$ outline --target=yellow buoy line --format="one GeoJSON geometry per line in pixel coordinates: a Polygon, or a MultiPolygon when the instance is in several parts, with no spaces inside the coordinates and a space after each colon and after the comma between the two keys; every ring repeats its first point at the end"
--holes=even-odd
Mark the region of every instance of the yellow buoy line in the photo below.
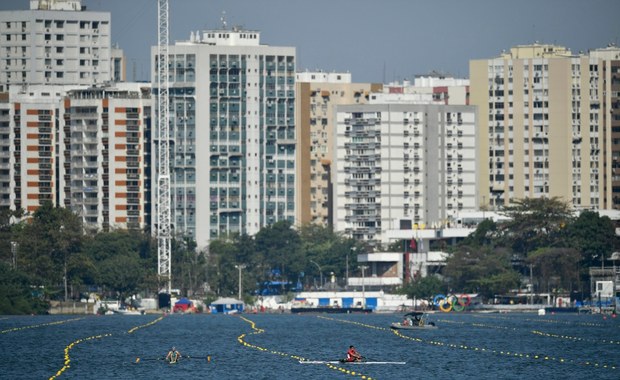
{"type": "Polygon", "coordinates": [[[65,347],[64,352],[64,365],[57,371],[55,375],[52,376],[48,379],[52,380],[62,375],[61,374],[65,371],[70,368],[70,362],[71,362],[69,353],[72,348],[76,345],[84,342],[96,339],[99,339],[113,335],[111,334],[103,334],[101,335],[97,335],[81,339],[76,340],[71,343],[65,347]]]}
{"type": "Polygon", "coordinates": [[[129,334],[131,334],[140,329],[143,328],[150,326],[162,320],[166,316],[161,316],[154,320],[145,324],[134,327],[126,332],[129,334]]]}
{"type": "MultiPolygon", "coordinates": [[[[526,354],[522,353],[471,346],[460,344],[455,344],[431,340],[427,340],[402,334],[397,330],[390,329],[393,334],[403,339],[432,345],[473,351],[490,353],[505,356],[526,359],[530,359],[538,361],[553,361],[559,363],[581,365],[614,370],[619,369],[616,365],[600,363],[592,361],[579,361],[546,355],[540,354],[526,354]]],[[[380,330],[389,330],[386,328],[381,327],[353,321],[349,321],[333,318],[321,316],[317,316],[318,318],[356,325],[367,328],[370,328],[380,330]]]]}
{"type": "Polygon", "coordinates": [[[556,334],[549,333],[536,330],[532,330],[531,333],[542,336],[553,338],[564,339],[574,341],[593,342],[598,343],[613,344],[620,345],[620,341],[616,340],[609,340],[605,339],[599,340],[571,336],[556,334]]]}
{"type": "MultiPolygon", "coordinates": [[[[590,327],[609,327],[608,324],[589,322],[579,322],[563,321],[551,319],[546,319],[538,318],[540,319],[532,318],[525,318],[522,320],[526,321],[540,323],[538,322],[553,324],[574,325],[590,327]]],[[[485,315],[471,314],[478,318],[484,318],[514,321],[514,319],[505,317],[485,315]]]]}
{"type": "MultiPolygon", "coordinates": [[[[107,334],[104,334],[92,336],[75,340],[64,348],[64,364],[56,373],[56,374],[51,376],[48,380],[53,380],[59,377],[64,372],[70,368],[70,363],[71,361],[69,353],[72,348],[78,344],[88,341],[99,339],[106,337],[114,336],[111,332],[107,334]]],[[[134,327],[126,332],[130,334],[141,328],[147,327],[152,325],[162,320],[164,317],[162,316],[148,323],[134,327]]]]}
{"type": "MultiPolygon", "coordinates": [[[[258,350],[264,352],[268,352],[272,354],[293,359],[298,362],[309,360],[309,359],[295,355],[270,349],[249,343],[245,339],[246,336],[264,333],[264,329],[257,328],[255,322],[242,316],[239,318],[250,324],[253,331],[252,333],[239,335],[237,339],[239,343],[246,347],[258,350]]],[[[373,380],[374,378],[356,371],[345,368],[335,365],[332,363],[323,363],[329,368],[333,370],[338,371],[344,374],[359,377],[364,380],[373,380]]]]}
{"type": "Polygon", "coordinates": [[[1,334],[18,331],[23,330],[43,327],[47,326],[58,325],[84,319],[84,317],[79,317],[81,318],[75,318],[64,320],[46,323],[26,326],[12,328],[10,329],[0,331],[0,335],[1,334]]]}
{"type": "Polygon", "coordinates": [[[513,327],[502,326],[485,324],[479,323],[471,323],[459,321],[454,321],[441,319],[437,319],[438,322],[450,324],[467,325],[484,328],[490,328],[504,330],[510,330],[514,331],[518,330],[517,328],[513,327]]]}

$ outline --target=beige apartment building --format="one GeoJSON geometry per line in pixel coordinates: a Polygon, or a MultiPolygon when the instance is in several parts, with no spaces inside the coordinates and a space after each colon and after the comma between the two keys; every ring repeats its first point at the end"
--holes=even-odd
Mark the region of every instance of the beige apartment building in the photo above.
{"type": "Polygon", "coordinates": [[[324,225],[331,224],[333,211],[331,173],[334,154],[329,147],[334,146],[333,139],[335,135],[335,119],[334,108],[338,105],[352,105],[367,104],[370,93],[382,90],[382,84],[360,83],[351,83],[351,73],[328,73],[320,72],[299,72],[296,76],[296,91],[298,99],[296,115],[297,119],[296,123],[299,127],[298,144],[298,169],[297,167],[299,203],[296,219],[297,224],[314,223],[324,225]]]}
{"type": "Polygon", "coordinates": [[[614,209],[614,187],[620,190],[612,172],[612,157],[619,157],[616,141],[620,141],[620,127],[618,111],[618,48],[611,47],[603,53],[574,54],[564,46],[537,44],[517,46],[493,59],[471,60],[470,65],[470,103],[478,107],[478,201],[482,208],[493,209],[510,203],[512,199],[547,197],[560,197],[578,209],[614,209]],[[613,127],[619,132],[612,135],[613,127]]]}

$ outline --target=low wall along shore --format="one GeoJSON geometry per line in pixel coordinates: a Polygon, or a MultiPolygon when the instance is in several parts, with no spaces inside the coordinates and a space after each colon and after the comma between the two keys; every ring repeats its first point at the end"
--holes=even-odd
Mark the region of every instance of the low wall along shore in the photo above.
{"type": "Polygon", "coordinates": [[[51,301],[51,307],[49,311],[50,314],[93,314],[94,312],[93,308],[95,303],[90,303],[71,301],[65,302],[55,301],[51,301]]]}

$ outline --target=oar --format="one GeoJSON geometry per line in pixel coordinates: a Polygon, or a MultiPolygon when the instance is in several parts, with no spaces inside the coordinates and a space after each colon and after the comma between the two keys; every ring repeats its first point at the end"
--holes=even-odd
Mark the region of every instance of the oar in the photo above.
{"type": "Polygon", "coordinates": [[[212,359],[210,355],[204,356],[195,356],[185,355],[187,356],[182,356],[182,358],[193,359],[203,359],[208,361],[209,363],[212,359]]]}
{"type": "Polygon", "coordinates": [[[137,357],[134,363],[135,364],[137,364],[141,362],[142,361],[154,361],[165,360],[165,358],[164,357],[158,358],[146,358],[140,359],[142,358],[137,357]]]}

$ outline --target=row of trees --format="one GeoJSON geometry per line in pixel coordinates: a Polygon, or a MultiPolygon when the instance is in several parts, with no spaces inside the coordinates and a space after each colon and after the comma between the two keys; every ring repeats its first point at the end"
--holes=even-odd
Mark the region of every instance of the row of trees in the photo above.
{"type": "MultiPolygon", "coordinates": [[[[578,292],[587,296],[589,292],[588,267],[597,266],[619,246],[614,226],[610,219],[588,211],[574,217],[569,206],[556,198],[548,199],[521,199],[503,210],[509,220],[499,223],[486,220],[468,237],[452,247],[439,240],[431,250],[442,249],[450,253],[441,276],[417,277],[400,290],[412,297],[427,297],[442,292],[476,292],[488,297],[521,287],[531,276],[537,292],[558,291],[578,292]]],[[[7,209],[0,209],[0,313],[39,312],[48,299],[78,298],[81,293],[96,292],[104,296],[117,297],[138,293],[153,295],[161,288],[157,274],[157,244],[147,232],[121,231],[84,233],[80,218],[69,211],[46,203],[27,218],[7,209]]],[[[295,229],[287,222],[279,222],[262,229],[254,236],[232,235],[212,240],[206,250],[197,251],[195,241],[185,238],[174,239],[172,243],[172,269],[173,287],[179,288],[184,295],[235,296],[238,290],[238,266],[243,266],[242,285],[245,294],[251,294],[267,281],[299,283],[305,288],[321,287],[320,279],[334,276],[342,283],[347,274],[357,274],[356,253],[369,252],[369,248],[326,227],[308,225],[295,229]]],[[[392,244],[388,250],[402,252],[407,242],[399,241],[392,244]]]]}
{"type": "Polygon", "coordinates": [[[613,222],[607,217],[601,217],[597,212],[585,211],[575,217],[569,205],[557,198],[520,199],[502,210],[509,219],[500,223],[487,220],[479,224],[475,232],[455,246],[447,248],[451,253],[442,274],[443,282],[425,280],[411,283],[405,290],[410,295],[421,296],[420,287],[428,288],[430,282],[434,287],[428,295],[449,291],[479,293],[487,297],[506,293],[511,290],[522,288],[524,282],[532,282],[535,292],[565,292],[581,297],[590,297],[589,268],[595,266],[600,267],[620,245],[613,222]]]}
{"type": "MultiPolygon", "coordinates": [[[[94,292],[101,296],[121,299],[131,294],[155,295],[162,286],[157,275],[157,243],[147,232],[122,230],[107,232],[85,233],[80,218],[69,210],[46,203],[26,218],[18,212],[0,208],[0,273],[5,274],[0,277],[0,313],[21,313],[40,312],[49,300],[79,299],[94,292]]],[[[238,290],[237,265],[244,265],[243,286],[249,294],[258,289],[261,283],[272,280],[308,283],[309,278],[322,276],[309,260],[319,264],[324,275],[334,272],[340,279],[344,276],[347,254],[354,245],[353,241],[334,233],[328,228],[309,226],[295,231],[288,222],[280,222],[263,229],[255,236],[233,235],[213,240],[207,250],[197,252],[195,241],[183,237],[172,240],[172,268],[173,288],[179,288],[183,295],[228,296],[236,295],[238,290]]]]}

